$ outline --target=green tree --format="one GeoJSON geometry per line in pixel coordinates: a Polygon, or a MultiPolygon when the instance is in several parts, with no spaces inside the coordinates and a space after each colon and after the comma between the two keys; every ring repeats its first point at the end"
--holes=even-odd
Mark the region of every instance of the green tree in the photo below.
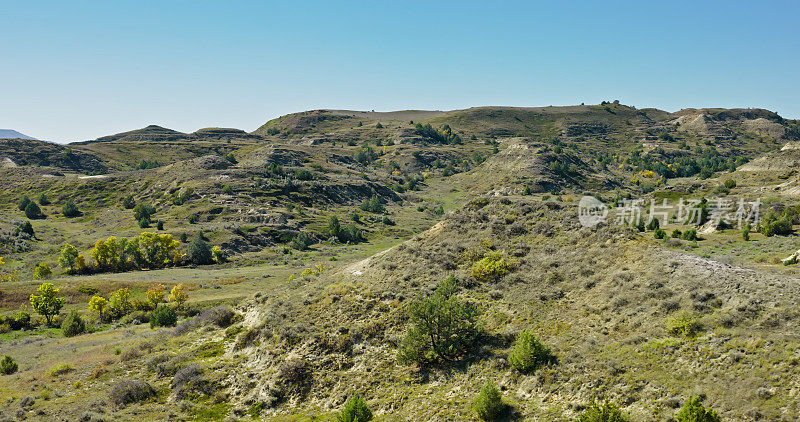
{"type": "Polygon", "coordinates": [[[58,315],[66,300],[62,297],[58,297],[59,291],[52,283],[42,283],[37,289],[38,295],[32,294],[30,297],[30,303],[34,311],[45,317],[48,325],[52,325],[52,317],[58,315]]]}
{"type": "Polygon", "coordinates": [[[63,332],[64,336],[68,337],[72,337],[81,334],[85,332],[85,324],[77,311],[73,309],[67,316],[62,323],[61,327],[63,332]]]}
{"type": "Polygon", "coordinates": [[[50,205],[51,202],[50,201],[48,197],[45,193],[41,193],[39,199],[39,203],[44,206],[50,205]]]}
{"type": "Polygon", "coordinates": [[[35,202],[31,201],[27,204],[27,205],[25,209],[25,214],[28,219],[37,219],[41,217],[42,217],[41,209],[39,207],[35,202]]]}
{"type": "Polygon", "coordinates": [[[412,325],[400,345],[398,352],[398,360],[402,363],[425,363],[441,360],[453,360],[468,353],[476,343],[481,330],[478,320],[480,313],[475,305],[462,301],[455,295],[458,288],[456,279],[451,276],[440,284],[432,295],[414,300],[408,305],[406,312],[412,325]]]}
{"type": "Polygon", "coordinates": [[[25,196],[23,196],[18,203],[18,208],[19,210],[24,212],[31,201],[29,197],[25,196]]]}
{"type": "Polygon", "coordinates": [[[149,204],[143,203],[139,203],[134,206],[133,211],[135,221],[141,221],[144,217],[149,221],[151,216],[156,213],[156,208],[149,204]]]}
{"type": "Polygon", "coordinates": [[[75,271],[78,259],[79,253],[76,247],[69,244],[66,244],[62,250],[59,257],[59,265],[66,270],[71,273],[75,271]]]}
{"type": "Polygon", "coordinates": [[[90,300],[88,306],[89,311],[93,313],[101,320],[106,321],[110,319],[110,316],[108,312],[108,300],[101,296],[94,295],[90,300]]]}
{"type": "Polygon", "coordinates": [[[706,409],[702,404],[702,399],[699,397],[690,397],[676,417],[676,422],[721,422],[720,416],[712,409],[706,409]]]}
{"type": "Polygon", "coordinates": [[[373,414],[366,403],[366,401],[357,392],[347,400],[342,410],[337,415],[337,422],[366,422],[373,419],[373,414]]]}
{"type": "Polygon", "coordinates": [[[493,421],[498,419],[506,411],[506,404],[503,402],[501,394],[491,381],[487,381],[482,387],[479,394],[473,403],[473,409],[479,418],[484,421],[493,421]]]}
{"type": "Polygon", "coordinates": [[[6,355],[0,362],[0,373],[6,375],[10,375],[18,371],[18,364],[10,356],[6,355]]]}
{"type": "Polygon", "coordinates": [[[201,232],[198,232],[189,243],[187,246],[187,253],[189,258],[194,264],[201,265],[211,264],[213,261],[212,251],[210,245],[203,238],[201,232]]]}
{"type": "Polygon", "coordinates": [[[554,361],[554,358],[549,349],[537,339],[532,331],[526,330],[517,336],[515,342],[509,355],[509,362],[514,369],[521,373],[526,374],[531,373],[540,366],[554,361]]]}
{"type": "Polygon", "coordinates": [[[133,195],[129,195],[123,199],[122,204],[125,209],[132,209],[135,207],[136,203],[134,198],[133,195]]]}
{"type": "Polygon", "coordinates": [[[35,238],[35,233],[30,221],[24,221],[16,227],[14,235],[17,236],[25,235],[31,238],[35,238]]]}
{"type": "Polygon", "coordinates": [[[62,214],[66,217],[75,217],[80,216],[81,212],[75,203],[71,200],[67,200],[62,208],[62,214]]]}
{"type": "Polygon", "coordinates": [[[129,288],[123,288],[116,291],[110,295],[106,309],[108,317],[112,319],[120,318],[131,312],[133,309],[133,305],[130,299],[131,294],[129,288]]]}
{"type": "Polygon", "coordinates": [[[172,308],[165,305],[157,306],[151,314],[150,319],[150,324],[151,328],[157,327],[161,327],[174,326],[177,320],[177,316],[172,308]]]}

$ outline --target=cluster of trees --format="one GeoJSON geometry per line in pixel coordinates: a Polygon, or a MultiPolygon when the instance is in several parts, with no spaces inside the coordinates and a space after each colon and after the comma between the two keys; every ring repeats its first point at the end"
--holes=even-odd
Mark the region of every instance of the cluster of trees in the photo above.
{"type": "Polygon", "coordinates": [[[364,211],[379,214],[384,213],[386,210],[384,205],[381,200],[378,196],[373,196],[368,200],[367,200],[360,205],[360,209],[364,211]]]}
{"type": "Polygon", "coordinates": [[[211,247],[200,231],[187,246],[187,250],[184,254],[180,248],[181,243],[173,238],[171,234],[163,234],[144,232],[137,237],[131,239],[111,237],[96,241],[91,251],[91,255],[95,262],[91,267],[87,264],[86,259],[74,245],[67,244],[62,248],[58,261],[60,266],[68,273],[73,274],[87,272],[126,271],[130,270],[157,269],[182,264],[189,262],[202,265],[215,262],[221,263],[226,261],[226,257],[220,247],[211,247]]]}
{"type": "MultiPolygon", "coordinates": [[[[46,217],[45,216],[39,205],[27,196],[23,196],[19,201],[17,205],[19,210],[24,212],[26,217],[32,220],[46,217]]],[[[82,215],[76,204],[71,199],[67,199],[62,208],[62,214],[66,217],[76,217],[82,215]]],[[[44,206],[52,204],[46,194],[42,193],[39,198],[39,204],[44,206]]]]}
{"type": "Polygon", "coordinates": [[[137,238],[131,239],[122,238],[118,240],[114,235],[105,240],[98,240],[91,252],[97,271],[115,271],[147,268],[152,269],[163,268],[180,262],[184,255],[179,249],[180,243],[169,234],[162,234],[143,232],[137,238]]]}
{"type": "Polygon", "coordinates": [[[463,142],[461,138],[451,129],[449,125],[444,125],[438,130],[434,128],[429,124],[424,124],[416,123],[414,133],[426,141],[441,144],[462,144],[463,142]]]}
{"type": "Polygon", "coordinates": [[[177,284],[170,291],[169,295],[165,296],[165,288],[163,284],[156,284],[146,291],[144,300],[132,298],[129,288],[122,288],[112,293],[108,298],[98,295],[93,296],[89,301],[88,310],[100,320],[107,322],[119,319],[135,311],[148,311],[152,312],[150,316],[156,318],[156,322],[150,325],[157,326],[174,325],[175,311],[183,309],[188,298],[185,284],[177,284]],[[170,310],[161,310],[165,303],[170,305],[170,310]]]}
{"type": "Polygon", "coordinates": [[[156,209],[153,205],[144,203],[138,203],[133,208],[134,219],[138,222],[140,228],[146,228],[150,227],[152,215],[156,213],[156,209]]]}
{"type": "Polygon", "coordinates": [[[342,227],[337,216],[330,216],[327,229],[330,237],[335,237],[339,243],[358,243],[366,240],[361,230],[353,223],[350,223],[347,227],[342,227]]]}
{"type": "Polygon", "coordinates": [[[682,155],[666,153],[663,149],[657,148],[644,155],[638,150],[630,152],[628,159],[629,163],[638,171],[649,170],[662,175],[665,179],[698,175],[705,179],[711,177],[715,172],[724,171],[733,171],[739,166],[747,162],[746,158],[734,150],[727,154],[720,153],[715,147],[704,148],[697,146],[698,157],[689,157],[682,155]]]}
{"type": "Polygon", "coordinates": [[[43,218],[44,216],[42,212],[40,207],[36,203],[26,196],[23,196],[18,203],[19,210],[24,212],[26,217],[31,220],[36,219],[43,218]]]}

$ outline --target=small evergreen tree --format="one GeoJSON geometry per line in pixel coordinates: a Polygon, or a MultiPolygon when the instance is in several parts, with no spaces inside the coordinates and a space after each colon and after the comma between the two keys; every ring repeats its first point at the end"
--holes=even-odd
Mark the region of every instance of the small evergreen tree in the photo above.
{"type": "Polygon", "coordinates": [[[408,305],[406,312],[412,325],[400,345],[398,352],[398,360],[402,363],[427,363],[439,360],[453,360],[468,353],[475,344],[481,331],[481,326],[478,321],[480,313],[475,305],[460,300],[455,295],[458,287],[456,279],[451,276],[441,283],[432,295],[414,300],[408,305]]]}
{"type": "Polygon", "coordinates": [[[129,195],[123,199],[122,204],[125,209],[132,209],[135,207],[136,203],[134,198],[133,195],[129,195]]]}
{"type": "Polygon", "coordinates": [[[171,307],[164,305],[160,305],[151,313],[150,318],[150,324],[151,328],[157,327],[161,327],[174,326],[177,320],[177,316],[171,307]]]}
{"type": "Polygon", "coordinates": [[[622,413],[616,405],[606,402],[601,405],[593,401],[580,415],[576,421],[577,422],[627,422],[628,420],[622,413]]]}
{"type": "Polygon", "coordinates": [[[85,332],[85,324],[77,311],[73,310],[67,316],[62,323],[61,327],[63,332],[64,336],[68,337],[72,337],[81,334],[85,332]]]}
{"type": "Polygon", "coordinates": [[[30,221],[25,221],[18,225],[15,230],[14,235],[17,236],[26,236],[34,239],[35,235],[34,230],[30,221]]]}
{"type": "Polygon", "coordinates": [[[210,245],[203,239],[201,232],[198,232],[189,243],[187,246],[187,253],[192,263],[199,265],[204,265],[213,263],[213,258],[210,245]]]}
{"type": "Polygon", "coordinates": [[[51,204],[49,203],[51,203],[48,197],[45,193],[41,193],[39,200],[40,205],[46,206],[51,204]]]}
{"type": "Polygon", "coordinates": [[[498,419],[504,413],[506,406],[499,391],[491,381],[487,381],[482,387],[480,392],[473,404],[473,409],[479,418],[484,421],[493,421],[498,419]]]}
{"type": "Polygon", "coordinates": [[[71,200],[67,200],[65,204],[63,205],[62,210],[62,214],[66,217],[75,217],[80,216],[81,212],[75,203],[71,200]]]}
{"type": "Polygon", "coordinates": [[[29,197],[25,196],[23,196],[18,203],[18,208],[19,210],[24,212],[31,201],[29,197]]]}
{"type": "Polygon", "coordinates": [[[690,397],[676,417],[676,422],[721,422],[720,416],[712,409],[706,409],[702,404],[702,399],[699,397],[690,397]]]}
{"type": "Polygon", "coordinates": [[[18,364],[10,356],[6,355],[0,362],[0,373],[6,375],[10,375],[18,371],[18,364]]]}
{"type": "Polygon", "coordinates": [[[509,355],[509,362],[514,369],[524,374],[528,374],[532,372],[540,366],[548,363],[554,360],[550,350],[536,338],[533,332],[526,330],[519,334],[509,355]]]}
{"type": "Polygon", "coordinates": [[[337,422],[367,422],[373,419],[373,414],[366,403],[366,402],[357,392],[347,400],[342,410],[337,415],[337,422]]]}
{"type": "Polygon", "coordinates": [[[41,210],[38,205],[34,201],[29,201],[25,209],[25,214],[27,218],[31,220],[41,218],[42,216],[41,210]]]}

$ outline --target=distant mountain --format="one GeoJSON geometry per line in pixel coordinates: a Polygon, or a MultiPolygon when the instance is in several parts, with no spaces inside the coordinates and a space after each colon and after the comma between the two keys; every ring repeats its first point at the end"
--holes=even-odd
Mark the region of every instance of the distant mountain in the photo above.
{"type": "Polygon", "coordinates": [[[23,139],[36,140],[38,139],[23,134],[15,130],[7,129],[0,129],[0,139],[23,139]]]}

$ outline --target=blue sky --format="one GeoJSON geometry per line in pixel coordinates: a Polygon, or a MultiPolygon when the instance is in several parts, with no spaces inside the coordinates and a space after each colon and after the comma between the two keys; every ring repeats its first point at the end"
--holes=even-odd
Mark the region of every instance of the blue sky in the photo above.
{"type": "Polygon", "coordinates": [[[693,1],[689,2],[603,1],[570,2],[406,1],[402,2],[220,1],[0,1],[0,128],[13,128],[34,137],[61,142],[79,141],[154,124],[188,132],[208,126],[235,127],[250,131],[278,115],[315,108],[339,108],[382,111],[402,109],[454,109],[485,105],[541,106],[592,103],[614,99],[639,107],[656,107],[672,111],[686,107],[764,107],[790,118],[800,118],[800,88],[797,77],[800,60],[800,4],[785,2],[693,1]]]}

